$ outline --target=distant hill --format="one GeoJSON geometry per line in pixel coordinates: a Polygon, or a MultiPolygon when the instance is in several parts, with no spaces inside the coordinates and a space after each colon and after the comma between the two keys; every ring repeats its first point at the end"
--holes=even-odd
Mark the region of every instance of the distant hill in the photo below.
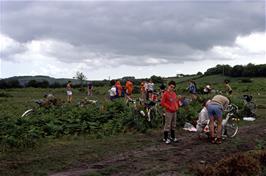
{"type": "Polygon", "coordinates": [[[47,76],[39,75],[35,75],[37,76],[16,76],[4,79],[1,79],[7,81],[18,80],[20,84],[20,85],[25,86],[28,82],[32,80],[36,80],[38,82],[44,81],[48,81],[50,85],[51,84],[56,84],[54,83],[62,84],[66,84],[70,79],[75,86],[75,84],[79,84],[79,81],[75,79],[59,78],[55,78],[47,76]]]}

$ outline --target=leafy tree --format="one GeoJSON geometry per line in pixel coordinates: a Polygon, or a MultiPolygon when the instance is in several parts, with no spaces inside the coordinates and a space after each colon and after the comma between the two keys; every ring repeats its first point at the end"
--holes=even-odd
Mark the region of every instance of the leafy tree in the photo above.
{"type": "Polygon", "coordinates": [[[150,79],[155,83],[163,83],[163,78],[162,77],[153,75],[153,77],[152,75],[150,79]]]}
{"type": "Polygon", "coordinates": [[[0,86],[1,90],[3,88],[8,88],[8,84],[6,80],[2,79],[4,80],[0,80],[0,86]]]}
{"type": "Polygon", "coordinates": [[[198,72],[197,75],[203,75],[203,73],[202,72],[198,72]]]}
{"type": "Polygon", "coordinates": [[[27,83],[27,87],[33,87],[37,88],[37,81],[35,80],[31,80],[27,83]]]}
{"type": "Polygon", "coordinates": [[[52,88],[59,88],[64,86],[59,83],[59,82],[55,82],[49,86],[52,88]]]}
{"type": "Polygon", "coordinates": [[[242,74],[244,69],[242,65],[237,65],[233,67],[232,70],[231,76],[235,77],[239,77],[243,75],[242,74]]]}
{"type": "Polygon", "coordinates": [[[248,65],[244,66],[240,65],[236,65],[232,68],[231,66],[227,65],[216,65],[216,67],[210,68],[204,73],[204,75],[208,75],[221,74],[228,76],[239,77],[252,77],[256,76],[257,77],[261,77],[266,76],[266,64],[256,65],[249,63],[248,65]]]}
{"type": "Polygon", "coordinates": [[[78,79],[80,82],[81,89],[83,86],[83,84],[86,79],[87,79],[85,75],[81,72],[77,71],[76,74],[76,76],[74,78],[78,79]]]}
{"type": "Polygon", "coordinates": [[[44,81],[37,82],[37,87],[44,88],[48,88],[49,86],[49,82],[46,80],[42,80],[44,81]]]}

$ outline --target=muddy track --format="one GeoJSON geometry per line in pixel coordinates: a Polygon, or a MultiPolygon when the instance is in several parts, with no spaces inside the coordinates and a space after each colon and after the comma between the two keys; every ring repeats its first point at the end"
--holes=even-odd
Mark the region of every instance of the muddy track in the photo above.
{"type": "Polygon", "coordinates": [[[227,139],[220,145],[213,145],[208,143],[206,139],[198,140],[196,134],[184,131],[180,133],[178,137],[181,141],[173,144],[167,145],[159,141],[154,146],[140,150],[123,152],[118,155],[107,158],[95,163],[83,163],[83,165],[78,168],[74,168],[63,172],[49,174],[52,176],[77,176],[102,171],[109,168],[117,168],[107,175],[155,175],[165,176],[168,175],[179,175],[182,170],[194,164],[206,164],[215,162],[224,157],[234,153],[247,151],[256,148],[256,140],[265,140],[266,132],[266,120],[264,122],[243,127],[241,127],[237,135],[236,139],[227,139]],[[247,141],[237,143],[236,141],[247,141]]]}

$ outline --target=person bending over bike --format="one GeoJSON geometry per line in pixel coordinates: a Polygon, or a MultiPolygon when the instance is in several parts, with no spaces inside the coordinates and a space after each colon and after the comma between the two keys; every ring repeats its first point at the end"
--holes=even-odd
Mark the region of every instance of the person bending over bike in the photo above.
{"type": "Polygon", "coordinates": [[[222,95],[215,95],[207,105],[208,114],[210,119],[210,125],[209,123],[210,131],[211,143],[215,143],[220,144],[222,143],[222,137],[221,139],[222,133],[222,114],[225,109],[226,109],[230,102],[228,98],[222,95]],[[217,140],[215,140],[214,133],[214,120],[217,120],[218,124],[217,125],[217,140]]]}
{"type": "Polygon", "coordinates": [[[179,107],[178,100],[175,92],[174,89],[176,85],[177,84],[173,81],[171,81],[168,83],[168,87],[167,89],[164,93],[161,100],[161,106],[165,108],[166,110],[165,116],[164,135],[163,141],[167,144],[171,143],[171,139],[173,142],[177,142],[178,141],[175,137],[176,119],[177,111],[179,107]],[[171,132],[170,135],[171,136],[169,139],[168,135],[169,131],[171,132]]]}

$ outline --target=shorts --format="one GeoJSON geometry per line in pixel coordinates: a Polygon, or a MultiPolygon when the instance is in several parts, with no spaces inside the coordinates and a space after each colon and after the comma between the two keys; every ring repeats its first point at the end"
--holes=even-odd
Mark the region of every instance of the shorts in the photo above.
{"type": "Polygon", "coordinates": [[[72,95],[72,91],[67,91],[67,95],[70,96],[72,95]]]}
{"type": "Polygon", "coordinates": [[[222,106],[218,104],[214,104],[210,103],[210,105],[209,103],[207,107],[209,118],[211,119],[215,119],[220,120],[222,119],[222,115],[223,109],[222,111],[222,106]]]}

